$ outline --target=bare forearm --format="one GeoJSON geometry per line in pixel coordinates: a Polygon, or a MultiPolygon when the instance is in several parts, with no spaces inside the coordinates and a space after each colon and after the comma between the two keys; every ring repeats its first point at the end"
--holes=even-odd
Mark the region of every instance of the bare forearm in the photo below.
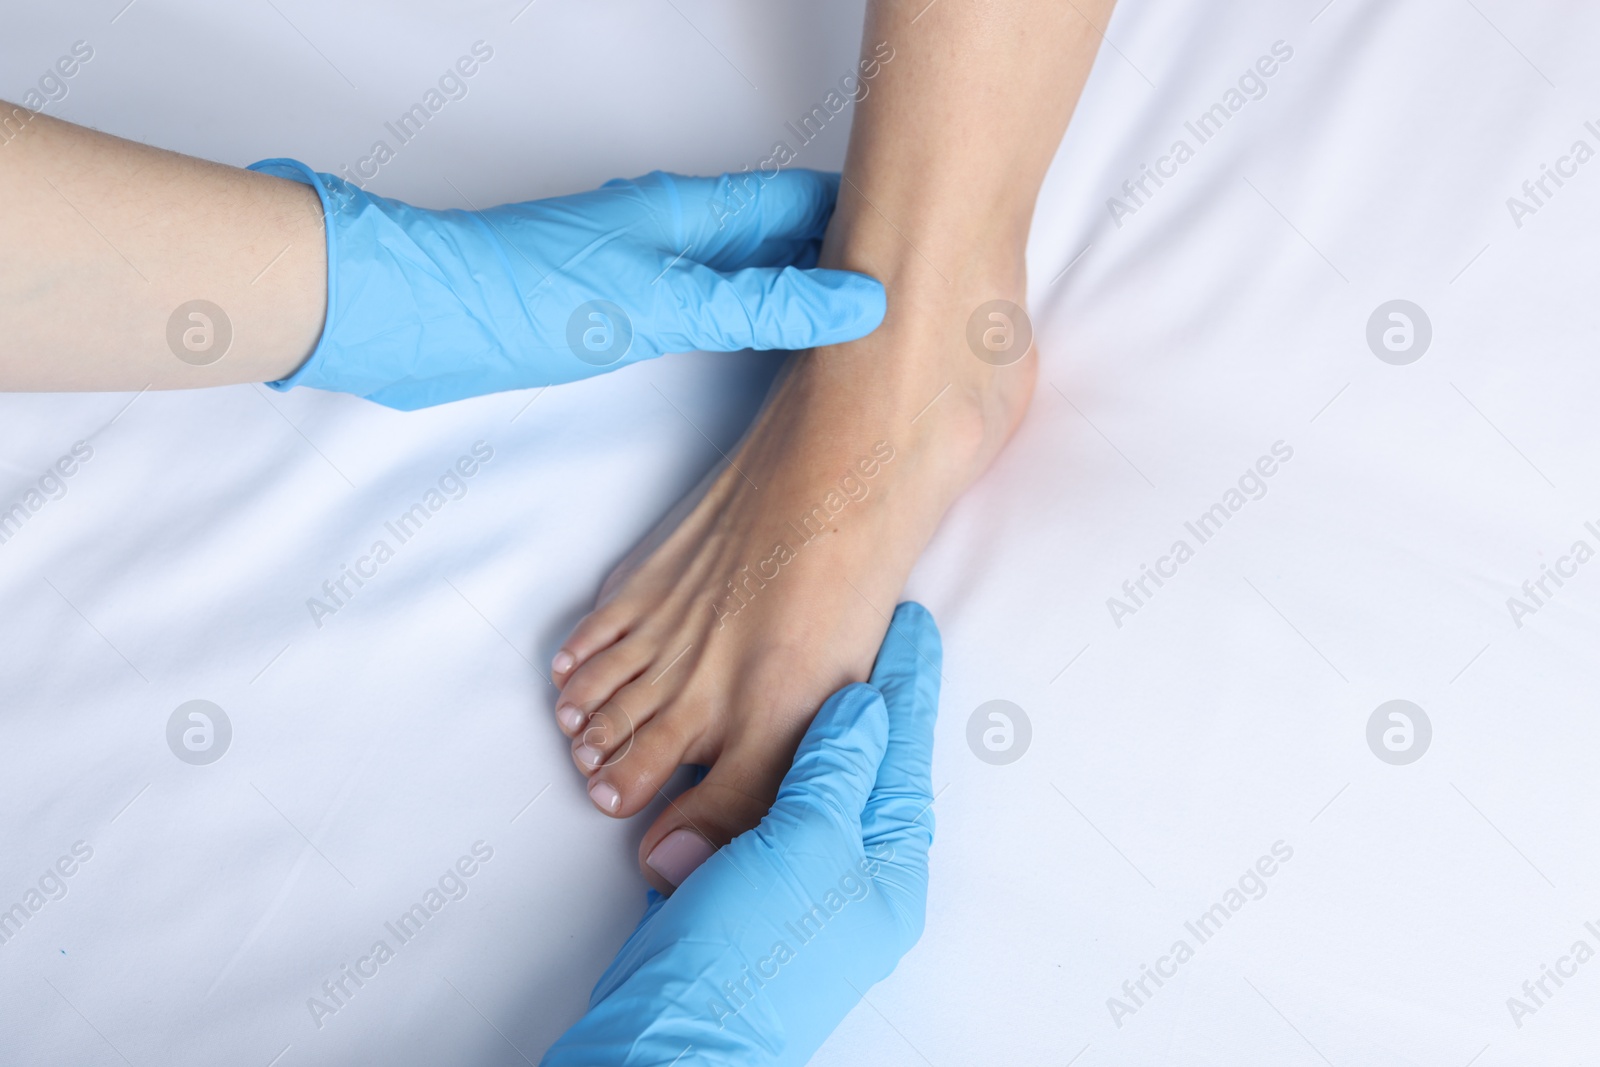
{"type": "Polygon", "coordinates": [[[0,391],[46,391],[167,389],[274,380],[288,375],[309,355],[321,331],[326,301],[326,254],[320,205],[314,192],[304,185],[152,148],[0,103],[0,351],[0,391]]]}

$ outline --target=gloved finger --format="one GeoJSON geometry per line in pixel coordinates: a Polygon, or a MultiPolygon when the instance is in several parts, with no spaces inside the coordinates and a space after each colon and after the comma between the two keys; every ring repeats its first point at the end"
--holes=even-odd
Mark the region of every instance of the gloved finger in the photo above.
{"type": "Polygon", "coordinates": [[[795,350],[853,340],[871,333],[881,323],[887,306],[883,285],[868,276],[847,271],[751,268],[724,275],[699,264],[679,264],[661,278],[672,300],[676,322],[662,322],[657,342],[663,351],[795,350]]]}
{"type": "MultiPolygon", "coordinates": [[[[815,267],[819,261],[822,241],[818,240],[810,240],[785,251],[782,258],[771,265],[790,266],[803,270],[808,270],[815,267]]],[[[752,266],[770,265],[769,264],[748,264],[752,266]]]]}
{"type": "Polygon", "coordinates": [[[769,176],[755,170],[716,178],[680,180],[678,192],[683,208],[687,241],[692,242],[691,258],[723,272],[747,267],[788,265],[808,243],[821,240],[831,217],[840,182],[839,174],[792,168],[769,176]]]}
{"type": "Polygon", "coordinates": [[[920,604],[906,601],[896,609],[872,673],[870,685],[884,695],[890,724],[885,753],[862,818],[863,836],[869,855],[893,850],[893,863],[926,873],[926,857],[933,837],[931,762],[941,674],[942,648],[938,629],[930,613],[920,604]]]}
{"type": "Polygon", "coordinates": [[[857,829],[888,741],[888,716],[882,696],[870,686],[857,683],[840,690],[825,702],[805,735],[768,816],[770,826],[791,826],[806,822],[819,807],[832,811],[843,823],[857,829]]]}
{"type": "Polygon", "coordinates": [[[821,238],[793,239],[772,237],[765,240],[752,252],[740,256],[719,255],[700,261],[696,250],[692,250],[683,258],[696,260],[713,269],[721,272],[760,267],[778,268],[792,266],[803,270],[815,267],[819,261],[822,242],[821,238]]]}

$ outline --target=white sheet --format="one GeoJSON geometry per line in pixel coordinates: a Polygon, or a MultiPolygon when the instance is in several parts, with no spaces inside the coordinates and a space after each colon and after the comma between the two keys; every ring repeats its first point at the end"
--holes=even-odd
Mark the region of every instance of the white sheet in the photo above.
{"type": "MultiPolygon", "coordinates": [[[[817,1056],[820,1064],[1496,1064],[1568,1062],[1591,1042],[1600,964],[1590,960],[1536,1004],[1522,989],[1581,940],[1600,950],[1594,693],[1600,563],[1581,567],[1516,626],[1506,600],[1598,527],[1594,242],[1600,218],[1600,162],[1587,162],[1518,224],[1506,201],[1593,132],[1598,14],[1579,5],[1298,0],[1286,6],[1124,3],[1039,206],[1030,265],[1044,376],[1028,420],[995,469],[954,509],[911,584],[944,625],[948,675],[935,758],[939,824],[927,935],[817,1056]],[[1415,301],[1432,321],[1432,346],[1409,366],[1380,362],[1364,339],[1369,315],[1392,299],[1415,301]],[[1021,761],[994,767],[967,748],[967,717],[992,698],[1024,707],[1034,735],[1021,761]],[[1367,719],[1391,698],[1423,707],[1434,733],[1421,760],[1390,766],[1367,748],[1367,719]],[[1184,530],[1280,440],[1294,455],[1205,545],[1184,530]],[[1185,929],[1279,841],[1291,857],[1203,946],[1185,929]],[[1293,52],[1206,144],[1185,130],[1279,40],[1293,52]],[[1106,601],[1185,536],[1195,556],[1117,627],[1106,601]],[[1196,153],[1117,226],[1105,202],[1186,136],[1196,153]],[[1107,1003],[1182,938],[1194,957],[1119,1019],[1107,1003]]],[[[632,852],[647,817],[618,826],[589,809],[538,673],[611,564],[700,474],[745,426],[773,364],[770,358],[683,356],[541,395],[502,395],[409,416],[316,392],[0,398],[0,505],[8,506],[80,440],[94,454],[1,550],[0,909],[81,841],[93,854],[0,950],[0,1062],[24,1064],[506,1064],[533,1061],[572,1019],[641,908],[632,852]],[[479,440],[494,458],[344,609],[317,629],[304,603],[479,440]],[[494,851],[450,902],[319,1029],[306,1003],[480,840],[494,851]],[[175,759],[164,734],[174,708],[213,700],[233,724],[230,750],[207,767],[175,759]]],[[[372,186],[437,206],[545,195],[656,167],[705,173],[755,162],[854,60],[860,4],[526,2],[213,5],[120,0],[19,9],[0,45],[0,95],[18,98],[80,39],[94,48],[55,114],[232,164],[288,153],[330,170],[350,163],[475,40],[495,56],[372,186]]],[[[806,165],[838,165],[843,120],[801,155],[806,165]]]]}

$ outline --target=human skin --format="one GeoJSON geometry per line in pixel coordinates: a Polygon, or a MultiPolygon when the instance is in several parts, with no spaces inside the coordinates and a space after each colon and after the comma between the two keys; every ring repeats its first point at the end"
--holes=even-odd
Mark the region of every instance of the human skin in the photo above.
{"type": "Polygon", "coordinates": [[[889,311],[880,329],[864,339],[791,356],[755,422],[732,454],[610,575],[595,610],[578,624],[555,657],[556,715],[597,808],[619,818],[642,811],[681,763],[710,766],[704,780],[671,801],[640,842],[641,870],[657,889],[668,891],[712,851],[761,820],[815,710],[829,693],[866,677],[912,566],[955,497],[990,464],[1024,416],[1038,371],[1035,349],[1003,367],[979,358],[968,342],[968,321],[989,300],[1026,304],[1025,249],[1036,197],[1093,62],[1113,0],[875,0],[869,3],[861,56],[879,58],[882,43],[892,49],[856,108],[838,204],[824,245],[821,265],[865,272],[885,283],[889,311]]]}
{"type": "Polygon", "coordinates": [[[326,306],[326,250],[320,202],[309,186],[217,164],[132,142],[0,102],[0,317],[7,325],[0,342],[0,391],[45,391],[174,389],[269,381],[286,377],[310,355],[321,332],[326,306]],[[167,338],[169,320],[180,306],[198,298],[216,303],[232,322],[233,343],[222,360],[201,367],[174,357],[167,338]]]}

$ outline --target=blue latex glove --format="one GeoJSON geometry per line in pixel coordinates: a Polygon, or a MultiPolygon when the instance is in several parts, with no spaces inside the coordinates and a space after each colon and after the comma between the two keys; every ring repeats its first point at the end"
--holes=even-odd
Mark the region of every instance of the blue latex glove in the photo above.
{"type": "Polygon", "coordinates": [[[795,1065],[804,1064],[869,987],[889,974],[923,929],[933,826],[930,769],[942,647],[931,615],[917,603],[899,606],[868,685],[849,685],[825,703],[804,738],[772,809],[760,825],[736,838],[689,875],[669,899],[651,892],[647,914],[592,992],[590,1011],[545,1055],[544,1067],[594,1067],[598,1065],[795,1065]]]}
{"type": "Polygon", "coordinates": [[[480,394],[574,381],[670,351],[804,348],[863,337],[881,322],[886,304],[882,285],[862,274],[812,269],[837,193],[838,175],[801,170],[693,179],[656,172],[632,181],[615,180],[592,192],[473,211],[422,209],[367,193],[355,185],[291,159],[256,162],[251,169],[311,185],[321,198],[327,231],[328,309],[321,340],[307,362],[275,389],[302,385],[357,394],[397,409],[411,410],[480,394]]]}

